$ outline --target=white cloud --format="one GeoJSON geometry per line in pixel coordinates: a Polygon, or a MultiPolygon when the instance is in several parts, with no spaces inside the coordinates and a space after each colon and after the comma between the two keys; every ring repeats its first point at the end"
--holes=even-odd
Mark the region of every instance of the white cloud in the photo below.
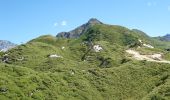
{"type": "Polygon", "coordinates": [[[58,24],[57,22],[55,23],[54,24],[55,27],[59,25],[58,24]]]}
{"type": "Polygon", "coordinates": [[[149,7],[158,5],[157,4],[157,2],[147,2],[147,6],[149,7]]]}
{"type": "Polygon", "coordinates": [[[168,11],[170,11],[170,6],[168,6],[168,11]]]}
{"type": "Polygon", "coordinates": [[[61,26],[66,26],[67,24],[67,20],[66,22],[65,20],[61,22],[61,26]]]}
{"type": "Polygon", "coordinates": [[[67,21],[64,20],[60,22],[56,22],[52,25],[55,27],[60,26],[67,26],[67,21]]]}
{"type": "Polygon", "coordinates": [[[151,2],[147,2],[147,6],[152,6],[152,3],[151,2]]]}
{"type": "Polygon", "coordinates": [[[153,6],[156,6],[157,4],[157,2],[153,2],[153,6]]]}

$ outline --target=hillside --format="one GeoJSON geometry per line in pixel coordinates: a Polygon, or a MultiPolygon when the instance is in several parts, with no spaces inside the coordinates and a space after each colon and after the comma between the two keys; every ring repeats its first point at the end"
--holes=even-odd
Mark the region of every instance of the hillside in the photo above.
{"type": "Polygon", "coordinates": [[[33,100],[31,99],[40,100],[170,100],[170,79],[169,75],[170,71],[170,63],[162,63],[136,59],[130,54],[125,51],[128,50],[134,50],[143,55],[161,54],[162,59],[155,59],[156,61],[164,59],[162,60],[170,61],[170,53],[164,49],[167,48],[168,42],[163,42],[150,37],[143,32],[138,30],[133,30],[117,25],[108,25],[101,22],[96,19],[94,19],[70,32],[60,33],[56,37],[48,35],[42,36],[32,40],[25,44],[20,45],[0,55],[1,56],[0,69],[1,73],[0,80],[0,98],[3,100],[19,100],[17,99],[26,100],[33,100]],[[77,31],[80,27],[81,31],[77,31]],[[93,24],[88,24],[92,22],[93,24]]]}

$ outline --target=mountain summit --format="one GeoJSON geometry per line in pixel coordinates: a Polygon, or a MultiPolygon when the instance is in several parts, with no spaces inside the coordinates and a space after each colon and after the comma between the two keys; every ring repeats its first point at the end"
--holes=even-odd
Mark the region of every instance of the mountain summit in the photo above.
{"type": "Polygon", "coordinates": [[[94,24],[102,24],[102,22],[95,18],[91,18],[88,22],[87,24],[93,25],[94,24]]]}
{"type": "Polygon", "coordinates": [[[84,24],[69,32],[62,32],[57,34],[57,37],[70,38],[78,38],[79,37],[84,33],[92,26],[98,24],[102,24],[102,22],[95,18],[91,18],[88,22],[84,24]]]}

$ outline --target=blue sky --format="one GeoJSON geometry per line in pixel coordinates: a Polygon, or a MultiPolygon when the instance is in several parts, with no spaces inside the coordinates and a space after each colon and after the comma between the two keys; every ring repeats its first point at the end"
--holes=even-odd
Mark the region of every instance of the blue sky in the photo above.
{"type": "Polygon", "coordinates": [[[136,28],[141,30],[145,32],[151,36],[166,35],[164,34],[170,33],[170,0],[0,0],[0,40],[7,40],[11,41],[15,43],[24,43],[28,41],[41,35],[50,34],[55,35],[59,32],[64,31],[69,31],[86,22],[91,18],[96,18],[103,22],[108,24],[119,25],[125,26],[131,29],[136,28]]]}

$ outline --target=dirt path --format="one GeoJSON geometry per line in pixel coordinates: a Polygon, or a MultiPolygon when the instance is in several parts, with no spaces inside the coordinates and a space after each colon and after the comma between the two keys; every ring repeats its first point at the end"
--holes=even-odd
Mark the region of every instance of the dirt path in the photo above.
{"type": "Polygon", "coordinates": [[[153,62],[164,63],[169,63],[170,65],[170,61],[169,61],[162,59],[162,55],[160,54],[146,55],[142,55],[138,52],[134,50],[128,49],[130,50],[126,50],[126,52],[134,56],[132,57],[135,58],[137,60],[144,60],[153,62]]]}

